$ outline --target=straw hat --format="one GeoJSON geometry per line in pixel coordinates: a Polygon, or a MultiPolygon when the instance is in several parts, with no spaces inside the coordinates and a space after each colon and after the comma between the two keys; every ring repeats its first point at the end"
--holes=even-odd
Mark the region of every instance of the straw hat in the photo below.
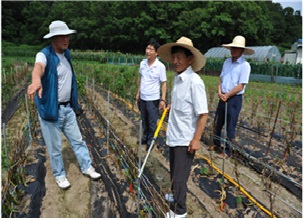
{"type": "Polygon", "coordinates": [[[234,38],[232,43],[228,44],[222,44],[223,47],[227,49],[231,49],[231,47],[244,48],[244,50],[243,54],[247,55],[251,55],[254,54],[254,50],[250,48],[245,47],[245,38],[243,36],[239,36],[239,35],[234,38]]]}
{"type": "Polygon", "coordinates": [[[76,30],[73,30],[69,29],[65,22],[57,20],[51,23],[49,27],[49,34],[46,35],[42,38],[46,39],[50,38],[54,36],[61,35],[68,35],[74,33],[76,33],[76,30]]]}
{"type": "Polygon", "coordinates": [[[165,61],[165,62],[172,63],[172,61],[171,48],[174,46],[180,46],[189,49],[191,53],[192,53],[194,57],[193,62],[191,65],[194,71],[196,72],[200,70],[204,66],[206,62],[206,58],[204,56],[199,50],[194,47],[192,42],[191,39],[190,39],[186,37],[182,37],[175,42],[177,43],[171,43],[165,44],[160,47],[159,48],[157,52],[161,59],[165,61]]]}

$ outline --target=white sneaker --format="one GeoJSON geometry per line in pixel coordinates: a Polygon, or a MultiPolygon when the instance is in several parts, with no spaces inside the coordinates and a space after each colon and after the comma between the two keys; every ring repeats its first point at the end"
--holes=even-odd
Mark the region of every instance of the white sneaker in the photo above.
{"type": "Polygon", "coordinates": [[[170,202],[174,202],[173,194],[165,194],[165,197],[166,201],[170,202]]]}
{"type": "Polygon", "coordinates": [[[93,167],[91,166],[83,173],[86,175],[90,176],[90,178],[95,179],[97,179],[101,177],[101,174],[97,173],[93,167]]]}
{"type": "Polygon", "coordinates": [[[56,180],[56,181],[58,185],[61,189],[66,189],[70,187],[71,186],[67,178],[65,177],[61,177],[57,179],[56,180]]]}
{"type": "Polygon", "coordinates": [[[165,216],[165,218],[186,218],[187,216],[187,212],[183,214],[178,214],[174,213],[171,209],[169,213],[168,211],[165,216]]]}

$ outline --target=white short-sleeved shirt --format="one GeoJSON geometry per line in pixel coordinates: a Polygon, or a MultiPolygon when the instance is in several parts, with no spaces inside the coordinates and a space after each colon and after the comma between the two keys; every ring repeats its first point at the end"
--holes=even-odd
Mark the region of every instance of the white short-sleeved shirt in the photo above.
{"type": "Polygon", "coordinates": [[[193,71],[191,67],[188,67],[184,72],[180,74],[175,76],[173,88],[172,93],[171,103],[171,107],[169,117],[167,131],[167,137],[166,144],[171,147],[180,146],[189,146],[190,142],[193,138],[198,124],[198,118],[200,114],[208,113],[207,99],[206,95],[205,86],[203,81],[198,74],[193,71]]]}
{"type": "Polygon", "coordinates": [[[140,94],[140,98],[143,100],[147,101],[151,101],[160,99],[160,83],[163,82],[167,81],[166,74],[166,70],[165,65],[158,60],[158,58],[157,57],[155,61],[149,68],[148,63],[148,59],[145,59],[141,61],[140,65],[139,74],[141,75],[140,94]]]}
{"type": "MultiPolygon", "coordinates": [[[[58,101],[61,102],[65,102],[70,101],[71,94],[72,78],[72,70],[70,65],[64,54],[62,54],[56,53],[60,60],[60,62],[57,67],[58,77],[58,101]]],[[[38,62],[45,63],[43,64],[47,65],[47,60],[45,55],[41,52],[39,52],[38,54],[37,52],[35,63],[38,62]]]]}
{"type": "MultiPolygon", "coordinates": [[[[242,57],[239,57],[236,62],[232,63],[232,58],[229,58],[224,62],[222,70],[220,77],[221,77],[221,87],[222,93],[227,93],[233,89],[233,88],[239,84],[248,84],[250,74],[251,70],[250,64],[242,57]]],[[[243,94],[245,90],[245,86],[244,89],[238,93],[236,95],[243,94]]]]}

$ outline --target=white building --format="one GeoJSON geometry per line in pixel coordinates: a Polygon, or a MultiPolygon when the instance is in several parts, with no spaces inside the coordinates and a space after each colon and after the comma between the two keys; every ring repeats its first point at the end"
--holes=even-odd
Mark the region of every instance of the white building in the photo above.
{"type": "Polygon", "coordinates": [[[285,52],[284,59],[284,63],[294,64],[298,64],[298,63],[302,64],[302,39],[298,39],[298,41],[293,44],[292,43],[291,50],[286,50],[285,52]]]}

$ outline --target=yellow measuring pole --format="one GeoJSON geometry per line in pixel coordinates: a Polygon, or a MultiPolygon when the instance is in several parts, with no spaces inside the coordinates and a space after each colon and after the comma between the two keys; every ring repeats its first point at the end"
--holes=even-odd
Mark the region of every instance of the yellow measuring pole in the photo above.
{"type": "Polygon", "coordinates": [[[166,114],[168,110],[168,108],[165,108],[163,112],[162,116],[159,122],[156,130],[154,134],[154,138],[156,138],[157,137],[160,130],[162,126],[162,124],[166,115],[166,114]]]}

